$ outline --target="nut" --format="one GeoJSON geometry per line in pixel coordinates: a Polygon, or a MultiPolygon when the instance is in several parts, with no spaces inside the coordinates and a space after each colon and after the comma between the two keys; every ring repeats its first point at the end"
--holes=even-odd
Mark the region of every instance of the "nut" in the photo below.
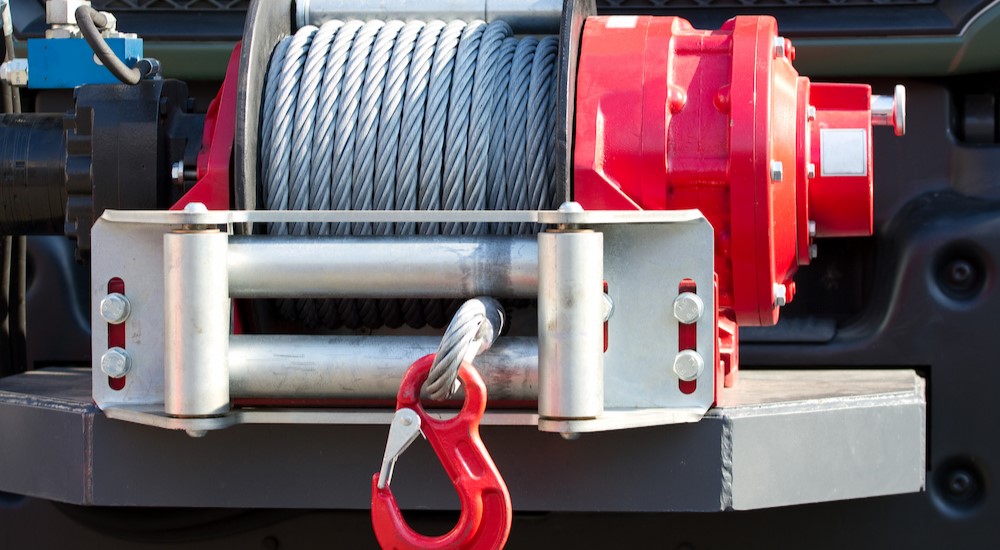
{"type": "Polygon", "coordinates": [[[46,22],[50,25],[77,25],[77,21],[75,15],[76,10],[82,5],[90,5],[90,0],[49,0],[45,2],[46,22]]]}
{"type": "Polygon", "coordinates": [[[20,87],[24,87],[28,85],[29,72],[27,59],[21,58],[16,58],[0,65],[0,80],[6,82],[12,86],[20,87]]]}

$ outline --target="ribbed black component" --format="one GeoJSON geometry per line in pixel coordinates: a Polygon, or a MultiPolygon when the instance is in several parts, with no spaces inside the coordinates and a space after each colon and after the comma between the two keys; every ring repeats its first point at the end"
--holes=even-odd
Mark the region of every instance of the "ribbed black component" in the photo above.
{"type": "Polygon", "coordinates": [[[66,203],[65,184],[65,168],[66,154],[62,115],[20,114],[16,115],[0,115],[0,234],[61,234],[63,230],[66,203]]]}

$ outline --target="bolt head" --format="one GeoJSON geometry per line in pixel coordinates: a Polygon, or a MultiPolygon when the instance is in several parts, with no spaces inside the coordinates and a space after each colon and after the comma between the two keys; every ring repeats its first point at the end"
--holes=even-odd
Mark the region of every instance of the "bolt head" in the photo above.
{"type": "Polygon", "coordinates": [[[125,376],[130,371],[132,364],[131,357],[125,349],[118,347],[113,347],[105,352],[101,358],[101,370],[107,375],[112,378],[120,378],[125,376]]]}
{"type": "Polygon", "coordinates": [[[774,286],[774,292],[775,296],[774,301],[776,307],[782,307],[786,305],[787,301],[786,295],[787,289],[784,284],[776,283],[774,286]]]}
{"type": "Polygon", "coordinates": [[[808,122],[811,122],[815,120],[817,115],[817,110],[815,106],[809,105],[806,109],[806,117],[808,122]]]}
{"type": "Polygon", "coordinates": [[[703,300],[696,294],[689,292],[683,292],[676,297],[673,303],[673,313],[675,318],[682,324],[692,324],[697,322],[703,316],[705,307],[703,300]]]}
{"type": "Polygon", "coordinates": [[[197,202],[193,202],[186,205],[183,210],[186,213],[207,213],[208,211],[207,207],[203,203],[197,202]]]}
{"type": "Polygon", "coordinates": [[[27,59],[23,58],[17,58],[0,64],[0,79],[12,86],[19,87],[27,87],[29,79],[29,69],[27,59]]]}
{"type": "Polygon", "coordinates": [[[783,179],[783,165],[781,161],[772,161],[771,163],[770,172],[771,178],[773,182],[781,182],[783,179]]]}
{"type": "Polygon", "coordinates": [[[818,257],[818,247],[816,244],[811,244],[813,245],[810,245],[809,249],[810,259],[814,259],[818,257]]]}
{"type": "Polygon", "coordinates": [[[174,183],[180,185],[184,184],[184,168],[185,168],[183,160],[179,160],[171,166],[171,178],[174,183]]]}
{"type": "Polygon", "coordinates": [[[575,213],[584,211],[583,207],[578,202],[570,201],[562,203],[558,209],[559,212],[571,212],[575,213]]]}
{"type": "Polygon", "coordinates": [[[814,163],[808,163],[807,166],[807,178],[812,179],[816,177],[816,167],[814,163]]]}
{"type": "Polygon", "coordinates": [[[603,321],[605,322],[609,321],[612,316],[614,312],[614,302],[608,294],[604,293],[602,296],[602,307],[603,321]]]}
{"type": "Polygon", "coordinates": [[[817,225],[815,221],[809,219],[808,224],[808,228],[809,236],[814,238],[815,236],[816,238],[817,230],[817,225]]]}
{"type": "Polygon", "coordinates": [[[103,319],[110,324],[116,325],[123,323],[128,319],[131,310],[128,298],[122,294],[118,293],[111,293],[101,300],[100,307],[100,314],[103,319]]]}
{"type": "Polygon", "coordinates": [[[705,363],[703,357],[697,352],[693,350],[683,350],[677,354],[674,361],[673,370],[676,376],[682,381],[689,382],[696,380],[701,376],[705,368],[705,363]]]}
{"type": "Polygon", "coordinates": [[[778,36],[773,38],[773,53],[774,57],[779,59],[785,57],[786,53],[785,40],[783,37],[778,36]]]}

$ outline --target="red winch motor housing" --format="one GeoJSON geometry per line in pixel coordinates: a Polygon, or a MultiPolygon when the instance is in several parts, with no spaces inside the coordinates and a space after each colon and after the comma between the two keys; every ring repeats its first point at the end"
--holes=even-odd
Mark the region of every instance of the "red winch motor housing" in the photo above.
{"type": "MultiPolygon", "coordinates": [[[[613,16],[588,18],[584,27],[577,80],[574,197],[585,209],[699,209],[715,229],[715,266],[718,288],[720,369],[731,386],[737,367],[737,325],[768,326],[777,323],[779,308],[795,296],[794,273],[816,255],[815,237],[869,236],[872,232],[872,93],[869,85],[811,83],[791,66],[796,53],[789,40],[779,37],[772,17],[736,17],[714,32],[694,29],[686,20],[674,17],[613,16]]],[[[892,125],[902,134],[902,95],[898,89],[896,103],[875,123],[892,125]]]]}

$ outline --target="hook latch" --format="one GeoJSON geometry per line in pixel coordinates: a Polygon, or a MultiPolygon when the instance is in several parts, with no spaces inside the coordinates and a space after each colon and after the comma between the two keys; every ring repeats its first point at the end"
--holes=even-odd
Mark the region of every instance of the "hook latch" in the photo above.
{"type": "Polygon", "coordinates": [[[377,539],[383,548],[400,550],[453,548],[458,549],[495,549],[503,547],[509,534],[512,518],[511,502],[506,486],[479,435],[479,423],[485,411],[486,401],[485,385],[475,369],[466,363],[461,364],[458,375],[465,389],[465,401],[459,413],[452,418],[440,420],[430,416],[420,404],[420,390],[429,373],[435,355],[428,355],[415,362],[404,376],[397,398],[397,412],[392,423],[381,470],[372,479],[372,522],[377,539]],[[461,507],[459,521],[451,531],[439,537],[429,537],[413,531],[404,520],[389,486],[389,482],[396,459],[416,438],[422,432],[433,449],[457,491],[461,507]]]}

